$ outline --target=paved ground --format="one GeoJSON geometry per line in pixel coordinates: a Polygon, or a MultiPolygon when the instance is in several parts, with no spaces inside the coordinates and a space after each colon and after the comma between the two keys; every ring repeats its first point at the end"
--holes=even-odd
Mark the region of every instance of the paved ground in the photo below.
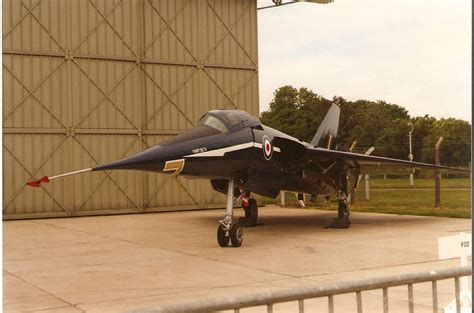
{"type": "MultiPolygon", "coordinates": [[[[352,228],[345,230],[325,229],[335,212],[268,207],[260,209],[260,220],[265,225],[245,230],[244,245],[239,248],[219,248],[216,242],[217,220],[223,216],[223,210],[37,220],[3,222],[4,258],[4,312],[119,312],[164,304],[216,296],[240,294],[269,289],[295,287],[312,284],[356,279],[412,271],[436,269],[458,265],[457,260],[437,261],[437,237],[471,230],[471,220],[462,219],[421,217],[360,213],[352,213],[352,228]]],[[[390,288],[390,312],[407,312],[407,288],[390,288]]],[[[416,312],[431,311],[430,285],[415,285],[416,312]]],[[[364,312],[382,312],[381,292],[363,292],[364,312]]],[[[354,295],[334,297],[336,312],[351,312],[356,310],[354,295]]],[[[446,305],[453,297],[451,282],[439,285],[439,305],[446,305]]],[[[327,299],[306,302],[307,313],[322,308],[326,311],[327,299]]],[[[275,305],[275,313],[296,311],[296,303],[275,305]]],[[[241,216],[243,212],[237,209],[236,216],[241,216]]],[[[241,312],[259,311],[254,309],[241,312]]]]}

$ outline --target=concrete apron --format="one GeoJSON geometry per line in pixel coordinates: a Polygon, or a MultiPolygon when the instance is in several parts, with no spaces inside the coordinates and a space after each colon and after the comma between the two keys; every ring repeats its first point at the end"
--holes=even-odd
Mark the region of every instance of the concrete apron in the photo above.
{"type": "MultiPolygon", "coordinates": [[[[456,260],[437,261],[437,237],[471,231],[471,221],[467,219],[441,218],[364,213],[351,213],[352,224],[350,229],[324,229],[336,212],[292,208],[266,207],[260,209],[259,220],[264,226],[244,229],[244,244],[239,248],[220,248],[216,241],[216,230],[225,210],[201,211],[16,221],[3,222],[4,266],[4,312],[117,312],[209,297],[230,296],[272,289],[303,286],[312,284],[348,280],[456,266],[460,263],[456,260]]],[[[431,312],[431,284],[415,285],[415,312],[431,312]]],[[[389,288],[390,312],[408,312],[407,288],[389,288]]],[[[379,312],[383,309],[382,290],[363,292],[364,312],[379,312]]],[[[357,308],[355,294],[334,297],[335,312],[355,312],[357,308]]],[[[441,308],[454,298],[454,286],[452,280],[438,283],[438,302],[441,308]]],[[[306,311],[327,310],[327,299],[305,301],[306,311]]],[[[275,304],[274,312],[296,311],[298,303],[275,304]]],[[[267,311],[262,307],[241,311],[246,312],[267,311]]],[[[243,210],[237,209],[234,218],[243,217],[243,210]]]]}

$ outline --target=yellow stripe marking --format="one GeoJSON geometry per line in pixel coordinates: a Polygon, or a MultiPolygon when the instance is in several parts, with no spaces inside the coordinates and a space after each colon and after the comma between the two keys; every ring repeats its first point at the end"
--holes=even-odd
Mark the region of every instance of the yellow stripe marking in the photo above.
{"type": "Polygon", "coordinates": [[[175,171],[170,175],[176,176],[180,174],[184,167],[185,163],[185,159],[181,159],[177,160],[173,160],[169,161],[166,162],[164,167],[163,172],[170,171],[175,171]]]}

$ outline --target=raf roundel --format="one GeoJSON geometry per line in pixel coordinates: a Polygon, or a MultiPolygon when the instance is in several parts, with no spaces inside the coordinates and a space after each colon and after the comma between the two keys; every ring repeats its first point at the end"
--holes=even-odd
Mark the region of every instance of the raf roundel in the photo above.
{"type": "Polygon", "coordinates": [[[267,136],[263,136],[263,141],[262,148],[264,156],[266,160],[270,160],[272,157],[273,151],[273,147],[270,140],[267,136]]]}

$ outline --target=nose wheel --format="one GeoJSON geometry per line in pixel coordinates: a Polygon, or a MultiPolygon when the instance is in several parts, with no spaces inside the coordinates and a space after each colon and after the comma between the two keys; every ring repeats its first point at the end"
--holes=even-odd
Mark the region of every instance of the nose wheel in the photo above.
{"type": "Polygon", "coordinates": [[[217,232],[217,239],[219,246],[223,247],[227,247],[229,243],[230,239],[229,232],[224,228],[227,228],[223,225],[221,223],[218,227],[217,232]],[[227,232],[227,236],[226,234],[227,232]]]}
{"type": "Polygon", "coordinates": [[[239,223],[235,223],[237,224],[233,224],[230,231],[230,239],[233,247],[239,247],[242,245],[243,239],[243,228],[241,224],[239,223]]]}
{"type": "Polygon", "coordinates": [[[233,211],[233,201],[234,183],[233,179],[230,179],[229,182],[227,194],[227,202],[226,213],[225,218],[219,221],[219,225],[217,231],[217,239],[219,246],[223,247],[227,247],[230,241],[233,247],[240,247],[243,242],[243,226],[239,222],[235,223],[232,223],[233,211]]]}
{"type": "Polygon", "coordinates": [[[230,225],[230,230],[228,230],[226,225],[221,224],[218,226],[217,233],[217,239],[219,246],[223,247],[227,247],[230,241],[233,247],[239,247],[242,245],[243,241],[243,226],[239,223],[238,223],[230,225]]]}

